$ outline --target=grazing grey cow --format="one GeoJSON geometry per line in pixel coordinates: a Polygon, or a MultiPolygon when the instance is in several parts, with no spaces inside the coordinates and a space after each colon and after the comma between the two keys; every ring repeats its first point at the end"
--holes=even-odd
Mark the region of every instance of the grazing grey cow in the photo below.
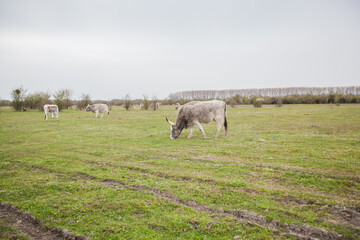
{"type": "Polygon", "coordinates": [[[58,120],[58,117],[59,109],[57,105],[51,105],[47,104],[42,108],[44,108],[45,118],[47,122],[48,120],[48,115],[51,114],[52,118],[53,119],[54,119],[54,115],[55,115],[57,120],[58,120]]]}
{"type": "Polygon", "coordinates": [[[95,117],[97,118],[99,112],[102,113],[101,118],[103,117],[104,113],[108,112],[107,113],[109,118],[109,110],[107,105],[105,104],[103,104],[99,103],[101,104],[96,104],[88,105],[85,110],[87,112],[91,111],[96,114],[95,117]]]}
{"type": "Polygon", "coordinates": [[[217,138],[223,125],[225,132],[225,136],[227,136],[227,125],[226,112],[227,110],[225,101],[213,100],[211,101],[193,101],[186,104],[181,107],[178,113],[175,124],[173,123],[166,118],[167,122],[171,125],[171,131],[170,138],[173,139],[177,138],[181,133],[184,128],[190,128],[190,134],[186,137],[189,138],[192,136],[193,128],[195,125],[202,133],[204,138],[206,138],[206,135],[200,123],[210,123],[211,121],[215,121],[217,126],[217,133],[215,137],[217,138]]]}

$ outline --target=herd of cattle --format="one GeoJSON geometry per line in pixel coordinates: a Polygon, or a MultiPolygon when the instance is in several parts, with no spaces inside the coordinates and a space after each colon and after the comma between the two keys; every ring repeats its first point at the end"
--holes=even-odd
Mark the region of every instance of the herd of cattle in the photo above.
{"type": "MultiPolygon", "coordinates": [[[[189,138],[192,136],[194,125],[202,132],[204,139],[206,135],[200,123],[209,123],[213,121],[216,122],[217,129],[217,133],[215,137],[218,137],[221,129],[224,126],[225,136],[227,136],[227,119],[226,117],[227,109],[225,101],[213,100],[211,101],[193,101],[181,106],[178,102],[175,108],[178,112],[175,123],[171,122],[166,116],[166,120],[170,125],[171,129],[170,138],[173,139],[177,138],[181,133],[183,129],[190,128],[190,134],[186,137],[189,138]]],[[[91,104],[93,105],[88,105],[85,109],[86,112],[94,112],[97,119],[98,114],[101,113],[101,119],[106,112],[109,118],[109,107],[105,104],[91,104]]],[[[48,116],[51,114],[53,120],[55,116],[58,120],[59,110],[58,105],[53,105],[46,104],[44,107],[45,119],[48,120],[48,116]]],[[[156,109],[160,108],[161,104],[156,102],[156,109]]],[[[141,103],[139,108],[142,108],[141,103]]]]}

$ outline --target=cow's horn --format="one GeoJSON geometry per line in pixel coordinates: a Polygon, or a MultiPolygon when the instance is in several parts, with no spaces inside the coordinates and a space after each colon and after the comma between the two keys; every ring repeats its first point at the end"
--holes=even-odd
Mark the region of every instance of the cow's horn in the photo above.
{"type": "Polygon", "coordinates": [[[166,116],[166,120],[170,125],[174,126],[176,124],[172,123],[166,116]]]}

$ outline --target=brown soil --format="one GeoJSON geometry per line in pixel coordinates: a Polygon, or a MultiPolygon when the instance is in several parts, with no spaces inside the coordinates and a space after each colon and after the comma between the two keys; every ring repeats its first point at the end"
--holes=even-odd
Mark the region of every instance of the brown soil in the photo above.
{"type": "Polygon", "coordinates": [[[2,221],[8,226],[10,226],[18,230],[23,235],[29,238],[37,240],[55,240],[59,239],[72,240],[87,240],[87,237],[77,235],[73,233],[66,229],[52,228],[54,229],[48,229],[30,213],[26,212],[20,212],[18,207],[12,205],[8,203],[0,203],[0,217],[2,221]]]}
{"type": "Polygon", "coordinates": [[[334,206],[330,206],[326,207],[330,210],[334,218],[336,223],[341,224],[339,225],[347,226],[353,229],[360,229],[360,209],[351,207],[336,205],[332,205],[334,206]]]}

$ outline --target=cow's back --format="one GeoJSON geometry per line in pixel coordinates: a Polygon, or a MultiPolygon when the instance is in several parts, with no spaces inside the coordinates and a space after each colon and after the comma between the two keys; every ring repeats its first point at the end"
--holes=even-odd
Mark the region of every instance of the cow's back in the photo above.
{"type": "Polygon", "coordinates": [[[108,112],[108,106],[105,104],[94,104],[94,110],[96,110],[100,112],[101,113],[108,112]]]}
{"type": "Polygon", "coordinates": [[[224,114],[226,103],[223,101],[215,100],[211,100],[213,101],[205,101],[203,102],[199,101],[195,101],[185,104],[181,109],[179,113],[181,117],[183,117],[189,122],[198,121],[204,123],[208,123],[212,121],[214,121],[217,116],[223,116],[224,114]]]}
{"type": "Polygon", "coordinates": [[[50,113],[57,113],[58,111],[58,106],[56,105],[51,105],[48,104],[44,105],[44,111],[46,111],[50,113]]]}

